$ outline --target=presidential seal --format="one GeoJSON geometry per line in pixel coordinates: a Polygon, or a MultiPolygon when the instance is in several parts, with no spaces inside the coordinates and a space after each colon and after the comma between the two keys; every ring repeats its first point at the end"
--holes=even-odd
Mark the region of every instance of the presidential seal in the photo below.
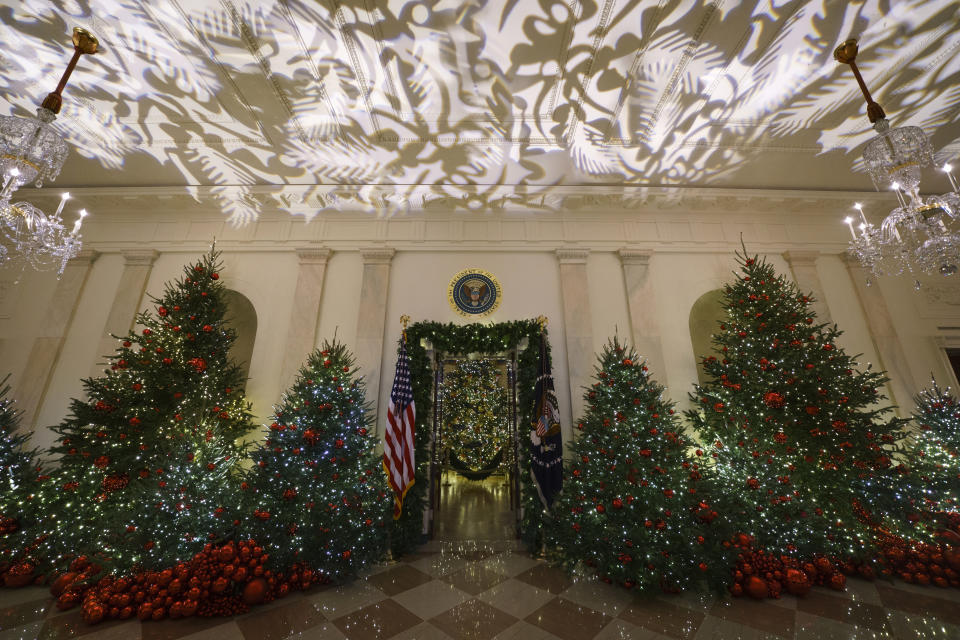
{"type": "Polygon", "coordinates": [[[464,316],[475,317],[486,315],[493,312],[500,304],[502,292],[499,283],[491,273],[475,269],[467,269],[456,274],[450,282],[448,289],[448,300],[453,310],[464,316]]]}

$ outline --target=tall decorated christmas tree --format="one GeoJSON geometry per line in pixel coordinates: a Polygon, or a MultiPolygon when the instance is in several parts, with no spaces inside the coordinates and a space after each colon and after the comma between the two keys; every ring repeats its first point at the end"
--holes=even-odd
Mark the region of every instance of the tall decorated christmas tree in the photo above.
{"type": "Polygon", "coordinates": [[[870,553],[864,543],[871,537],[866,524],[857,518],[856,503],[861,487],[897,474],[894,462],[905,434],[900,420],[887,416],[892,408],[880,405],[883,398],[879,391],[886,379],[881,373],[858,370],[858,363],[837,346],[838,328],[817,322],[808,297],[764,260],[737,253],[741,268],[734,283],[724,288],[725,317],[713,339],[718,353],[703,362],[710,379],[690,396],[699,407],[687,413],[709,457],[715,461],[711,470],[724,488],[722,509],[734,528],[768,551],[802,557],[823,554],[859,559],[870,553]]]}
{"type": "Polygon", "coordinates": [[[136,329],[122,339],[103,376],[85,380],[86,399],[72,401],[70,417],[53,429],[60,435],[51,450],[58,456],[59,468],[37,496],[41,513],[39,525],[46,538],[37,552],[39,559],[56,563],[73,555],[86,556],[112,571],[169,567],[201,550],[205,544],[228,533],[234,524],[225,513],[237,492],[237,467],[245,450],[240,440],[252,427],[242,372],[227,356],[236,335],[226,322],[225,286],[220,278],[218,253],[212,250],[195,263],[185,267],[183,276],[166,287],[162,298],[152,298],[153,312],[139,314],[136,329]]]}
{"type": "Polygon", "coordinates": [[[913,415],[916,428],[913,437],[911,467],[922,489],[922,499],[921,508],[929,510],[956,510],[960,504],[960,405],[948,389],[941,389],[934,380],[932,386],[922,391],[915,399],[917,408],[913,415]]]}
{"type": "Polygon", "coordinates": [[[11,535],[26,527],[32,526],[33,512],[33,492],[36,487],[40,471],[36,457],[36,452],[28,447],[29,435],[18,432],[21,413],[10,396],[9,375],[0,382],[0,549],[4,555],[15,552],[21,543],[21,539],[11,535]]]}
{"type": "Polygon", "coordinates": [[[509,443],[509,410],[506,386],[493,362],[486,360],[464,360],[457,363],[452,371],[446,373],[441,391],[443,413],[444,442],[448,446],[451,465],[460,472],[473,477],[482,470],[492,472],[504,458],[503,448],[509,443]]]}
{"type": "Polygon", "coordinates": [[[713,533],[709,524],[716,516],[700,486],[701,473],[699,461],[687,459],[682,429],[671,403],[662,397],[663,387],[650,379],[646,368],[632,349],[625,349],[615,340],[607,345],[599,358],[595,384],[587,391],[587,413],[578,425],[579,439],[575,442],[564,488],[552,508],[553,522],[547,537],[568,569],[584,562],[604,579],[643,590],[682,590],[703,579],[716,585],[728,579],[730,565],[724,558],[723,535],[713,533]]]}
{"type": "Polygon", "coordinates": [[[374,454],[378,438],[372,433],[362,377],[357,374],[351,354],[341,343],[328,343],[311,355],[281,402],[262,446],[253,453],[254,464],[243,484],[245,495],[243,537],[251,537],[270,550],[273,567],[284,571],[296,563],[318,573],[319,581],[338,581],[355,574],[363,566],[381,559],[387,546],[385,520],[392,505],[392,496],[388,496],[379,457],[374,454]]]}

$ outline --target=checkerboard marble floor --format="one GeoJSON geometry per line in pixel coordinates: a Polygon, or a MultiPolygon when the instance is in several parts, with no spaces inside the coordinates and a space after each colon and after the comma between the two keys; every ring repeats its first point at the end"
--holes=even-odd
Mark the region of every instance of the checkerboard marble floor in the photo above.
{"type": "Polygon", "coordinates": [[[530,558],[511,541],[431,541],[418,552],[397,562],[377,566],[350,584],[298,593],[233,619],[192,619],[144,623],[128,621],[85,626],[76,610],[59,613],[45,588],[0,590],[0,640],[86,638],[102,640],[218,640],[343,639],[443,640],[454,638],[477,640],[528,640],[765,638],[960,638],[960,590],[915,587],[907,584],[850,580],[848,590],[842,593],[815,588],[806,598],[757,601],[690,594],[640,598],[624,590],[586,578],[574,580],[540,560],[530,558]]]}

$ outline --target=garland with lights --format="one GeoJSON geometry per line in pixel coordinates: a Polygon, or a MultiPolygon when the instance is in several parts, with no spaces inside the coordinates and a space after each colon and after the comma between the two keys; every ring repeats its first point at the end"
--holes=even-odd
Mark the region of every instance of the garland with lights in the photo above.
{"type": "Polygon", "coordinates": [[[881,373],[857,370],[857,362],[836,345],[839,329],[816,322],[808,297],[764,260],[748,256],[745,251],[736,255],[741,268],[735,282],[724,289],[726,316],[713,340],[719,355],[706,357],[703,364],[711,380],[696,389],[690,399],[700,407],[686,413],[697,432],[708,460],[715,461],[708,471],[725,491],[717,494],[718,510],[758,547],[776,556],[807,558],[820,554],[853,560],[869,560],[873,532],[856,511],[859,488],[877,481],[889,486],[906,471],[892,464],[906,435],[901,419],[883,417],[893,409],[879,404],[883,397],[877,391],[887,380],[881,373]]]}
{"type": "Polygon", "coordinates": [[[185,266],[183,277],[166,285],[163,297],[151,299],[155,312],[138,314],[138,327],[124,338],[103,376],[84,380],[86,399],[71,401],[71,415],[53,430],[60,436],[50,450],[58,457],[59,467],[37,492],[39,518],[36,534],[42,538],[29,554],[42,567],[64,567],[75,556],[83,556],[110,574],[167,568],[201,551],[209,541],[225,538],[235,525],[224,515],[238,496],[238,468],[246,448],[240,441],[252,428],[250,408],[242,389],[246,379],[227,354],[237,335],[226,323],[225,287],[220,278],[219,254],[213,249],[194,264],[185,266]]]}
{"type": "MultiPolygon", "coordinates": [[[[431,427],[427,417],[432,415],[433,385],[432,364],[422,341],[429,340],[436,352],[457,356],[465,356],[472,353],[494,354],[517,348],[526,339],[526,346],[517,353],[518,425],[521,438],[533,420],[534,388],[538,370],[540,325],[535,319],[487,325],[476,323],[461,325],[451,323],[419,322],[407,327],[407,348],[411,363],[411,379],[416,407],[415,444],[416,471],[414,484],[405,497],[402,516],[391,524],[391,549],[397,555],[411,551],[422,541],[423,511],[426,504],[426,492],[429,485],[429,446],[431,427]]],[[[531,481],[529,462],[525,455],[526,448],[521,444],[521,490],[523,518],[521,524],[521,538],[530,550],[538,550],[543,539],[544,511],[531,481]]]]}
{"type": "Polygon", "coordinates": [[[506,389],[495,366],[487,360],[463,360],[458,362],[453,370],[445,373],[439,394],[443,408],[443,444],[448,449],[452,467],[462,474],[472,472],[484,471],[484,477],[496,470],[495,459],[504,460],[502,448],[510,443],[509,407],[506,389]]]}
{"type": "Polygon", "coordinates": [[[723,545],[724,537],[709,525],[717,516],[701,488],[700,462],[688,459],[681,425],[672,404],[663,398],[663,387],[650,379],[646,368],[633,348],[626,349],[614,338],[600,354],[594,382],[585,395],[587,412],[577,426],[581,436],[573,443],[566,483],[552,510],[553,520],[548,530],[548,544],[554,547],[558,561],[571,572],[585,563],[604,580],[642,591],[673,591],[686,589],[703,580],[717,588],[729,579],[729,554],[723,545]]]}
{"type": "Polygon", "coordinates": [[[385,519],[392,506],[379,458],[375,453],[377,439],[370,429],[371,416],[365,402],[364,382],[354,367],[353,357],[341,343],[325,342],[321,350],[313,352],[284,396],[262,445],[253,454],[254,465],[241,486],[245,493],[241,536],[255,539],[271,551],[270,568],[283,569],[297,562],[313,569],[323,581],[339,581],[356,574],[357,570],[382,558],[386,549],[385,519]]]}

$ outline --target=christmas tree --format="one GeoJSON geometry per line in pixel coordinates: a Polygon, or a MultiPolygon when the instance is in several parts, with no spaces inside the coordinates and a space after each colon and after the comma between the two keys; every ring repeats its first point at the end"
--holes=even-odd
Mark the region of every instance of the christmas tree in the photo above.
{"type": "Polygon", "coordinates": [[[913,436],[913,444],[910,465],[922,489],[922,507],[931,510],[956,510],[960,496],[960,408],[955,397],[947,390],[941,389],[934,380],[931,387],[922,391],[914,398],[917,408],[913,414],[917,429],[913,436]]]}
{"type": "Polygon", "coordinates": [[[704,367],[711,379],[690,397],[700,407],[687,413],[714,464],[712,468],[720,487],[726,487],[722,511],[736,529],[770,552],[807,557],[817,553],[860,559],[868,553],[863,543],[872,536],[854,511],[859,488],[876,480],[885,485],[898,471],[892,462],[905,435],[897,418],[883,418],[892,408],[878,405],[883,400],[878,390],[887,380],[881,373],[858,370],[856,360],[837,346],[838,328],[817,322],[808,297],[766,263],[743,252],[736,255],[741,268],[735,282],[724,289],[726,316],[713,340],[719,354],[705,358],[704,367]]]}
{"type": "Polygon", "coordinates": [[[724,560],[723,536],[715,535],[708,525],[717,515],[706,501],[698,482],[701,476],[699,463],[686,459],[687,445],[682,437],[680,425],[671,403],[662,398],[663,387],[652,381],[634,350],[625,350],[615,339],[601,352],[595,382],[587,394],[587,413],[577,426],[582,432],[574,447],[564,487],[552,510],[554,521],[548,531],[549,544],[556,547],[561,562],[570,570],[583,561],[605,579],[642,590],[682,589],[704,579],[715,585],[728,579],[730,564],[724,560]]]}
{"type": "Polygon", "coordinates": [[[279,406],[264,443],[253,455],[254,464],[244,483],[246,511],[242,535],[256,540],[270,550],[273,567],[283,570],[300,563],[320,574],[320,579],[338,581],[356,573],[358,569],[383,557],[386,547],[385,521],[393,500],[386,494],[383,470],[375,449],[378,440],[369,429],[372,417],[364,403],[365,393],[362,378],[356,373],[352,356],[341,343],[327,343],[310,357],[279,406]]]}
{"type": "Polygon", "coordinates": [[[72,555],[87,556],[112,571],[169,567],[201,550],[207,542],[221,538],[234,526],[225,512],[237,491],[237,468],[245,449],[239,441],[252,427],[242,372],[227,356],[236,335],[226,322],[225,287],[220,279],[218,253],[213,250],[185,269],[182,278],[166,286],[163,298],[152,298],[154,313],[140,313],[136,321],[141,328],[124,337],[104,376],[83,380],[87,398],[71,402],[71,415],[54,429],[60,436],[52,448],[61,465],[37,496],[42,514],[39,525],[46,538],[36,553],[39,559],[56,563],[72,555]]]}
{"type": "Polygon", "coordinates": [[[444,444],[448,448],[452,467],[472,476],[472,472],[496,468],[503,459],[503,448],[510,438],[508,398],[505,385],[494,363],[488,360],[464,360],[458,362],[452,371],[445,373],[441,394],[443,413],[444,444]]]}
{"type": "MultiPolygon", "coordinates": [[[[21,411],[18,410],[9,395],[8,375],[0,383],[0,536],[6,536],[29,524],[25,519],[30,520],[29,514],[32,510],[32,491],[36,484],[40,470],[37,464],[35,451],[27,447],[29,435],[18,432],[21,411]]],[[[10,545],[6,541],[0,544],[5,549],[10,545]]]]}

